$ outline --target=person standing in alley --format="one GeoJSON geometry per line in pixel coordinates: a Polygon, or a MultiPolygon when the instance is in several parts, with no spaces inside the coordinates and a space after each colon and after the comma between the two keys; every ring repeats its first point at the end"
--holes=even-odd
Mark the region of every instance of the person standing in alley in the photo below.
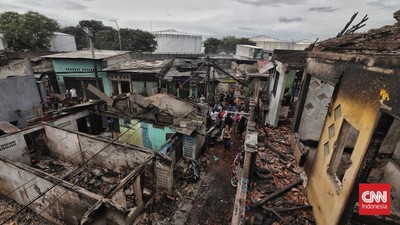
{"type": "Polygon", "coordinates": [[[228,112],[227,116],[226,116],[224,121],[225,125],[229,125],[229,127],[232,127],[233,121],[231,117],[231,114],[229,113],[228,112]]]}
{"type": "Polygon", "coordinates": [[[71,88],[70,91],[71,99],[76,102],[77,102],[78,98],[77,97],[76,89],[75,88],[71,88]]]}
{"type": "Polygon", "coordinates": [[[229,125],[227,124],[226,123],[225,127],[222,132],[224,144],[224,148],[225,150],[229,150],[231,143],[231,129],[229,125]]]}

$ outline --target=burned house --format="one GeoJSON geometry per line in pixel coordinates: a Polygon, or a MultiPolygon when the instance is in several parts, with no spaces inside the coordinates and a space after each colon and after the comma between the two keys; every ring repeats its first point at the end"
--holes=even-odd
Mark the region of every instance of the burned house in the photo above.
{"type": "Polygon", "coordinates": [[[144,96],[148,96],[159,93],[162,88],[166,88],[167,84],[165,82],[161,82],[160,78],[162,78],[169,69],[172,60],[166,60],[129,60],[113,65],[112,65],[102,70],[108,72],[108,76],[111,82],[112,88],[112,92],[116,95],[124,93],[136,93],[144,96]]]}
{"type": "Polygon", "coordinates": [[[89,84],[96,85],[98,82],[99,89],[103,91],[108,95],[112,95],[112,90],[107,72],[101,70],[111,65],[124,61],[129,60],[131,56],[129,51],[96,50],[92,54],[90,50],[81,50],[73,52],[55,54],[42,56],[42,58],[51,59],[52,61],[60,93],[64,93],[68,89],[75,88],[79,97],[83,97],[85,99],[92,99],[97,97],[90,92],[87,92],[87,88],[89,84]]]}
{"type": "Polygon", "coordinates": [[[297,107],[293,126],[294,136],[293,140],[296,158],[303,164],[308,175],[307,195],[314,212],[317,224],[346,224],[350,221],[365,224],[390,224],[399,223],[400,219],[400,162],[400,134],[399,130],[400,118],[400,105],[398,101],[400,94],[398,86],[400,82],[399,53],[400,22],[393,25],[371,30],[365,33],[345,35],[318,43],[309,54],[303,80],[302,90],[297,107]],[[391,209],[390,215],[384,216],[360,216],[357,208],[362,206],[359,201],[359,187],[360,183],[389,183],[391,187],[391,209]]]}
{"type": "Polygon", "coordinates": [[[200,98],[201,94],[205,93],[205,84],[204,80],[206,76],[206,72],[207,68],[203,59],[191,59],[177,58],[173,60],[170,68],[163,78],[164,81],[166,81],[166,87],[167,93],[186,99],[190,97],[196,99],[200,98]]]}
{"type": "Polygon", "coordinates": [[[296,99],[300,90],[300,83],[304,68],[307,53],[305,51],[297,50],[274,50],[273,55],[273,61],[275,68],[269,80],[269,102],[268,113],[265,120],[266,124],[273,126],[277,126],[279,121],[287,119],[290,104],[296,99]]]}
{"type": "Polygon", "coordinates": [[[31,209],[37,214],[56,224],[131,224],[146,206],[150,204],[157,190],[168,190],[171,186],[169,173],[172,173],[171,162],[167,157],[144,148],[103,139],[82,133],[63,129],[45,124],[41,124],[26,129],[9,132],[0,136],[0,190],[1,194],[31,209]]]}
{"type": "Polygon", "coordinates": [[[145,147],[154,151],[162,153],[171,158],[175,162],[179,161],[182,157],[197,158],[205,142],[206,123],[204,114],[207,110],[204,106],[189,101],[183,100],[171,95],[165,94],[158,94],[146,97],[136,94],[129,93],[124,97],[114,100],[113,106],[105,105],[99,108],[99,113],[112,119],[113,138],[118,138],[125,142],[145,147]]]}

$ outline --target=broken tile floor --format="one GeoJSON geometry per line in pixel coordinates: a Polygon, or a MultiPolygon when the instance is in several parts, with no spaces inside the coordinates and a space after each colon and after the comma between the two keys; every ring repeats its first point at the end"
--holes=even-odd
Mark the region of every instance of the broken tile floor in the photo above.
{"type": "Polygon", "coordinates": [[[250,187],[247,202],[251,207],[249,215],[250,224],[271,224],[275,225],[282,224],[315,224],[312,212],[312,208],[309,204],[305,192],[306,176],[303,169],[298,167],[292,151],[288,142],[290,127],[285,124],[277,128],[258,128],[258,151],[254,176],[254,184],[250,187]],[[291,184],[295,184],[286,191],[279,194],[273,199],[272,196],[291,184]],[[267,201],[262,201],[269,198],[271,198],[267,201]]]}

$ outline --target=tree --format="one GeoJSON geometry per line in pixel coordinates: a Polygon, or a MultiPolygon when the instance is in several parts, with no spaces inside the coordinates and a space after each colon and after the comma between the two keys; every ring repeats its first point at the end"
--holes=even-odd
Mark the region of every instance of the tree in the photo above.
{"type": "Polygon", "coordinates": [[[155,36],[149,32],[144,31],[137,29],[133,29],[123,28],[125,29],[120,29],[121,36],[122,48],[124,50],[128,50],[134,52],[153,52],[156,48],[157,47],[157,43],[155,39],[155,36]]]}
{"type": "Polygon", "coordinates": [[[56,21],[38,13],[30,11],[24,14],[20,14],[16,12],[7,11],[0,14],[0,34],[2,34],[2,39],[4,43],[6,48],[13,51],[22,51],[26,50],[33,51],[47,51],[50,46],[50,39],[59,28],[59,26],[56,21]]]}
{"type": "Polygon", "coordinates": [[[252,41],[251,41],[247,38],[237,38],[234,36],[227,36],[222,38],[222,40],[221,40],[214,38],[209,38],[204,42],[205,52],[207,54],[214,54],[222,52],[225,52],[229,54],[232,53],[233,55],[236,51],[236,45],[240,44],[255,45],[256,43],[252,41]]]}
{"type": "Polygon", "coordinates": [[[217,54],[221,44],[221,41],[219,39],[213,38],[211,37],[204,41],[204,46],[206,55],[207,54],[217,54]]]}
{"type": "MultiPolygon", "coordinates": [[[[101,21],[91,20],[81,20],[76,27],[64,27],[61,31],[75,36],[76,43],[78,49],[88,48],[89,46],[86,32],[84,30],[85,27],[89,28],[92,32],[94,37],[94,45],[97,49],[120,50],[119,46],[118,31],[112,28],[113,27],[104,26],[101,21]]],[[[137,29],[135,30],[127,28],[121,28],[120,31],[122,47],[122,50],[127,50],[135,52],[152,52],[156,49],[157,43],[154,35],[148,32],[137,29]]]]}

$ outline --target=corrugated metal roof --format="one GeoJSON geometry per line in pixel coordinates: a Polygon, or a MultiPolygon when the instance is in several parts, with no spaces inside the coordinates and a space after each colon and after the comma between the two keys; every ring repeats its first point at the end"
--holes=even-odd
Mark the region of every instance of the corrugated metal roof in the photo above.
{"type": "MultiPolygon", "coordinates": [[[[92,54],[90,50],[81,50],[79,51],[69,52],[65,53],[61,53],[49,55],[42,56],[40,57],[47,58],[54,58],[67,59],[65,58],[72,59],[92,59],[92,54]]],[[[104,59],[116,56],[125,54],[131,52],[129,51],[124,51],[106,50],[95,50],[95,59],[104,59]]]]}
{"type": "Polygon", "coordinates": [[[147,97],[147,99],[149,99],[153,101],[152,105],[162,110],[166,111],[176,118],[180,118],[184,117],[195,110],[197,110],[195,106],[186,102],[176,98],[176,97],[166,94],[157,94],[147,97]]]}
{"type": "Polygon", "coordinates": [[[105,71],[111,71],[126,72],[147,73],[159,73],[173,60],[167,59],[163,60],[155,60],[151,61],[145,60],[130,60],[119,63],[108,67],[102,70],[105,71]]]}
{"type": "Polygon", "coordinates": [[[157,35],[171,35],[188,36],[196,36],[201,37],[201,35],[187,33],[185,32],[180,32],[174,29],[166,29],[168,30],[164,30],[152,32],[152,34],[157,35]]]}

